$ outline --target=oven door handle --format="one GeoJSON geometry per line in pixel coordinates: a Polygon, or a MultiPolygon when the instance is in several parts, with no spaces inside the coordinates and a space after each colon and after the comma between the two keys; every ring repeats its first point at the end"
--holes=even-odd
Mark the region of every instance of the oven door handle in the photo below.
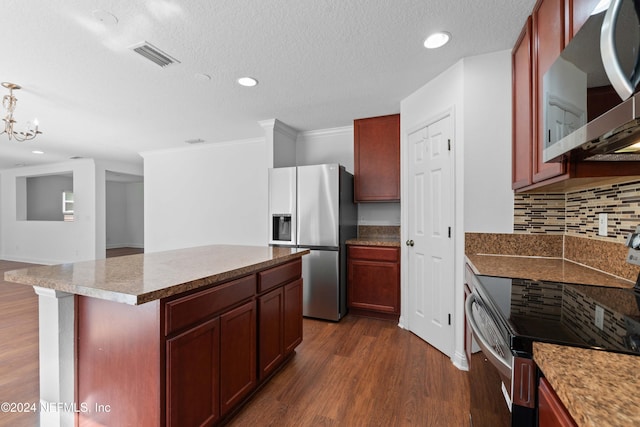
{"type": "Polygon", "coordinates": [[[467,298],[465,304],[465,313],[470,326],[480,348],[491,364],[495,366],[501,374],[510,379],[512,375],[512,358],[506,359],[496,352],[492,346],[490,345],[482,334],[479,327],[474,318],[472,307],[477,298],[474,294],[470,294],[467,298]]]}

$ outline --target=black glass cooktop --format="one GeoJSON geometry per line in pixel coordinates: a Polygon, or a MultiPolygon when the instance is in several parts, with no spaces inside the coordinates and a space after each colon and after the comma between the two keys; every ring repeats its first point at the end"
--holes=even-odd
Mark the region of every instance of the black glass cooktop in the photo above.
{"type": "Polygon", "coordinates": [[[623,289],[607,287],[485,276],[477,276],[480,282],[478,292],[493,312],[499,313],[498,320],[504,336],[510,341],[512,349],[531,353],[533,340],[560,344],[602,349],[640,355],[640,299],[634,289],[623,289]]]}

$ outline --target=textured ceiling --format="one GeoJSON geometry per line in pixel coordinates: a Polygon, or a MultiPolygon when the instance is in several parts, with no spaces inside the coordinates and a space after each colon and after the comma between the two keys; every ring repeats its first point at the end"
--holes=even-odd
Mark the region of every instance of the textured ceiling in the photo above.
{"type": "Polygon", "coordinates": [[[3,0],[0,25],[3,42],[0,80],[21,84],[15,116],[19,127],[36,116],[44,134],[29,143],[10,142],[0,135],[0,168],[59,161],[76,156],[141,163],[140,151],[186,146],[184,141],[198,138],[210,143],[258,137],[264,134],[257,121],[275,118],[301,131],[347,126],[353,119],[399,112],[400,101],[461,58],[511,48],[536,0],[421,0],[145,0],[3,0]],[[129,50],[130,46],[147,40],[181,62],[162,69],[129,50]],[[428,34],[439,29],[452,33],[452,41],[441,50],[427,50],[421,45],[428,34]],[[259,86],[247,89],[236,84],[236,78],[249,75],[259,79],[259,86]],[[118,17],[116,25],[108,25],[93,16],[95,10],[105,11],[118,17]],[[212,76],[206,82],[195,76],[200,73],[212,76]],[[30,154],[34,148],[46,152],[41,155],[30,154]]]}

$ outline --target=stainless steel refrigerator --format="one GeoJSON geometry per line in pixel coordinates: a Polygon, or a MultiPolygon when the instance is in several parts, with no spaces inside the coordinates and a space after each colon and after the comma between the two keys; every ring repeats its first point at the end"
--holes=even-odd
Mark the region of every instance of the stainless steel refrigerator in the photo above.
{"type": "Polygon", "coordinates": [[[270,246],[287,246],[310,249],[312,253],[302,258],[303,278],[303,316],[338,321],[346,314],[346,253],[345,240],[357,236],[357,208],[353,201],[353,176],[338,164],[318,165],[269,169],[269,226],[270,246]]]}

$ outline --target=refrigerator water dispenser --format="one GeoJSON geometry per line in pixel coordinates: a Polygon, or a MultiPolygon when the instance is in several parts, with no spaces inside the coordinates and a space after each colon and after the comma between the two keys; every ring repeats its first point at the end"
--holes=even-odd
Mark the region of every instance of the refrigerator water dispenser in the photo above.
{"type": "Polygon", "coordinates": [[[273,241],[290,242],[292,241],[291,230],[291,214],[272,214],[272,229],[273,233],[272,238],[273,241]]]}

